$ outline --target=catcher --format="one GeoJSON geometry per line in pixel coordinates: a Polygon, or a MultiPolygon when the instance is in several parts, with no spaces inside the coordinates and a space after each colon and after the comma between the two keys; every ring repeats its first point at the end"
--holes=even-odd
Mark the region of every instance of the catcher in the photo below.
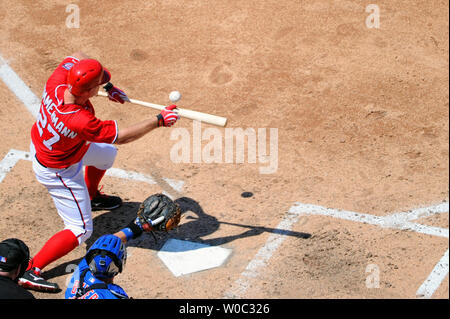
{"type": "Polygon", "coordinates": [[[131,239],[137,238],[144,232],[148,232],[159,231],[166,232],[177,227],[180,221],[181,213],[180,207],[168,197],[162,194],[156,194],[147,198],[141,205],[137,213],[137,217],[126,227],[117,233],[102,236],[92,245],[74,273],[71,279],[65,294],[65,299],[130,299],[125,291],[119,286],[113,283],[115,276],[122,272],[125,266],[127,256],[125,243],[131,239]]]}

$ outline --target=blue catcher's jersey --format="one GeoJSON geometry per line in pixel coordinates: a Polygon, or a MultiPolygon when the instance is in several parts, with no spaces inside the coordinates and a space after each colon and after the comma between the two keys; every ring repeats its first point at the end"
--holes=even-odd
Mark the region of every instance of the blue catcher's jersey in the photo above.
{"type": "MultiPolygon", "coordinates": [[[[95,289],[91,290],[84,294],[77,299],[127,299],[129,298],[125,291],[119,286],[114,284],[108,284],[107,287],[100,289],[95,289]]],[[[80,275],[83,271],[89,268],[85,259],[83,259],[80,263],[72,276],[69,284],[67,289],[65,293],[65,299],[76,299],[77,288],[79,287],[79,283],[80,275]]],[[[87,288],[86,289],[95,284],[104,284],[104,282],[94,277],[92,273],[88,270],[84,278],[83,288],[87,288]]]]}

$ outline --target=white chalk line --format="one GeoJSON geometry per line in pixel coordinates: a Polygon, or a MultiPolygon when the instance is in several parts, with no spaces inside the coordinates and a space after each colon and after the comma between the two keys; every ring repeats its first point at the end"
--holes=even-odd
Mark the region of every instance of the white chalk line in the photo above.
{"type": "MultiPolygon", "coordinates": [[[[349,211],[332,209],[320,206],[297,202],[291,207],[286,215],[277,227],[279,229],[291,230],[292,226],[298,221],[301,216],[316,215],[327,216],[357,222],[369,224],[385,228],[407,230],[434,236],[449,238],[449,229],[424,225],[410,222],[413,220],[426,217],[436,214],[449,212],[449,203],[445,202],[430,206],[385,216],[378,216],[349,211]]],[[[264,246],[260,249],[228,291],[225,292],[224,298],[241,298],[250,286],[252,278],[258,277],[260,269],[266,266],[269,260],[273,254],[286,238],[284,234],[271,234],[267,240],[264,246]]],[[[418,291],[417,296],[422,295],[429,299],[442,282],[449,271],[448,262],[448,250],[447,252],[418,291]]]]}
{"type": "Polygon", "coordinates": [[[29,152],[25,152],[12,149],[6,154],[6,155],[0,162],[0,184],[6,176],[16,164],[19,160],[30,160],[29,157],[30,157],[29,152]]]}
{"type": "Polygon", "coordinates": [[[416,219],[419,215],[421,219],[424,212],[428,212],[427,216],[434,214],[449,212],[449,204],[445,202],[439,204],[433,205],[429,207],[416,209],[411,211],[384,216],[378,216],[349,211],[332,209],[326,208],[321,206],[298,203],[294,204],[290,209],[290,211],[307,214],[308,215],[320,215],[333,217],[351,221],[360,222],[387,228],[413,231],[434,236],[449,238],[449,230],[447,229],[410,222],[410,220],[416,219]]]}
{"type": "Polygon", "coordinates": [[[444,279],[445,279],[449,272],[449,251],[448,248],[444,255],[436,265],[430,274],[425,281],[419,288],[416,293],[417,298],[431,298],[434,293],[439,287],[444,279]]]}
{"type": "Polygon", "coordinates": [[[35,118],[37,117],[40,105],[40,100],[36,96],[30,89],[12,69],[7,63],[7,62],[0,54],[0,77],[6,85],[16,96],[25,106],[28,110],[35,118]]]}
{"type": "MultiPolygon", "coordinates": [[[[20,160],[24,160],[31,161],[30,152],[21,151],[19,150],[11,149],[6,155],[0,162],[0,184],[6,176],[16,164],[20,160]]],[[[154,180],[152,176],[143,174],[133,171],[128,171],[116,168],[110,168],[106,173],[106,175],[113,177],[129,180],[137,181],[142,182],[153,185],[158,183],[154,180]]],[[[183,181],[164,178],[164,180],[176,191],[181,193],[184,183],[183,181]]]]}

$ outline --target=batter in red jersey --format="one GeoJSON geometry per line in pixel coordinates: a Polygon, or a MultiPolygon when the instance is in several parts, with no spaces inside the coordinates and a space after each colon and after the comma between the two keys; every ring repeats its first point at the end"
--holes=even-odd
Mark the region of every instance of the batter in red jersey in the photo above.
{"type": "Polygon", "coordinates": [[[101,120],[96,116],[94,108],[89,99],[97,95],[100,86],[104,87],[111,101],[121,103],[128,101],[127,95],[110,82],[111,74],[99,61],[92,59],[80,52],[65,58],[59,65],[47,81],[43,94],[38,117],[31,130],[31,142],[30,149],[33,161],[33,167],[37,180],[48,189],[59,215],[63,220],[65,228],[51,237],[37,254],[31,259],[26,272],[18,281],[23,287],[40,291],[59,291],[58,285],[47,281],[41,276],[41,272],[45,267],[68,253],[89,238],[93,231],[92,210],[110,210],[118,207],[123,203],[120,197],[105,195],[98,190],[100,182],[108,168],[112,168],[118,149],[112,144],[126,144],[139,138],[160,126],[170,127],[178,120],[178,116],[174,111],[175,105],[168,106],[157,116],[120,130],[115,120],[101,120]]]}

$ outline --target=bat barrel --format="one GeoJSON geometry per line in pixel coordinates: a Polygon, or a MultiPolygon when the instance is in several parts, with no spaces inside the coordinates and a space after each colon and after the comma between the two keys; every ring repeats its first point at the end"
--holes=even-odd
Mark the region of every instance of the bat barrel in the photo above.
{"type": "Polygon", "coordinates": [[[225,127],[227,122],[227,119],[223,117],[218,116],[200,112],[182,109],[179,109],[178,114],[182,117],[187,118],[193,120],[201,121],[201,122],[210,124],[218,126],[225,127]]]}

